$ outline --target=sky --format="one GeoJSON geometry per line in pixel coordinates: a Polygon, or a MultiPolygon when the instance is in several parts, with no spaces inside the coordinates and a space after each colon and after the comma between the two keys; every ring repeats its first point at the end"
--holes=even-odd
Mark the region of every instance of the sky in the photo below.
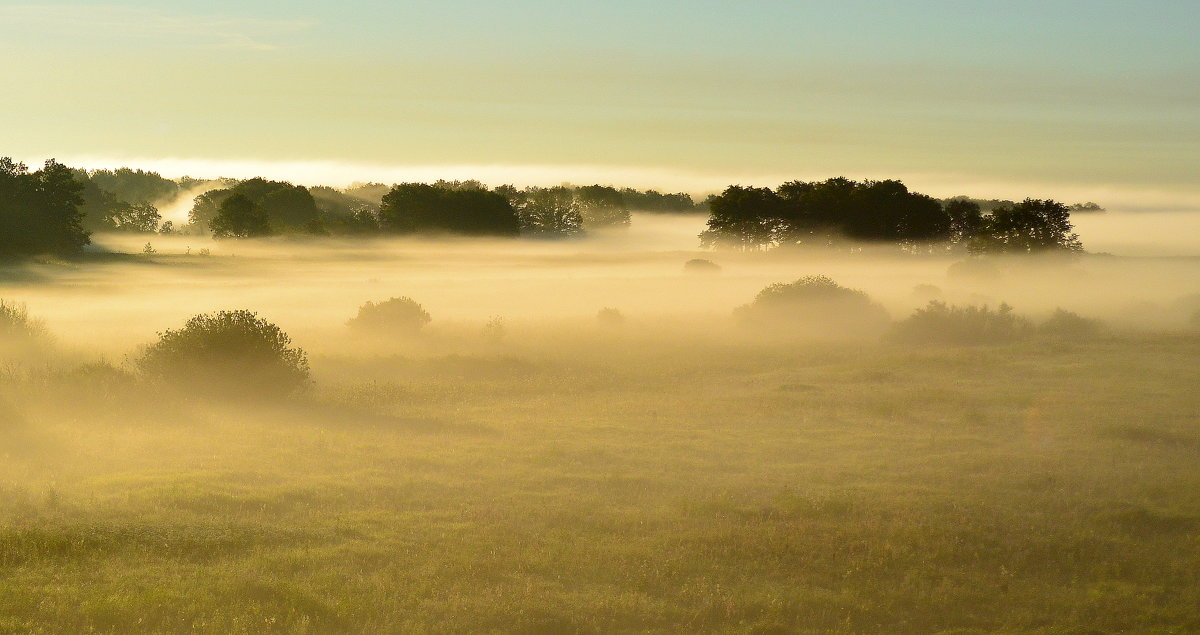
{"type": "Polygon", "coordinates": [[[183,0],[100,3],[0,2],[0,113],[0,153],[36,164],[49,157],[84,167],[144,166],[171,176],[265,176],[312,184],[463,178],[527,184],[602,182],[704,193],[732,183],[771,185],[795,178],[902,178],[914,189],[934,194],[1091,200],[1134,208],[1200,207],[1200,7],[1200,2],[927,0],[876,2],[659,0],[363,2],[183,0]]]}

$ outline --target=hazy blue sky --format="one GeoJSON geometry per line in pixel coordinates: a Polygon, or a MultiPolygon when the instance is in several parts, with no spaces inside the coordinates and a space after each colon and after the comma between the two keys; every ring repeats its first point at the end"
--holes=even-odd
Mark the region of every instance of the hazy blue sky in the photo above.
{"type": "Polygon", "coordinates": [[[98,165],[134,161],[176,171],[296,172],[295,180],[341,182],[360,172],[368,179],[434,174],[516,180],[605,180],[637,178],[666,187],[715,188],[732,181],[769,183],[784,177],[903,177],[924,190],[987,189],[1003,194],[1188,198],[1200,194],[1200,2],[1009,1],[805,2],[618,1],[594,2],[265,2],[221,0],[98,4],[0,3],[0,103],[7,120],[0,132],[0,153],[36,161],[50,156],[98,165]]]}

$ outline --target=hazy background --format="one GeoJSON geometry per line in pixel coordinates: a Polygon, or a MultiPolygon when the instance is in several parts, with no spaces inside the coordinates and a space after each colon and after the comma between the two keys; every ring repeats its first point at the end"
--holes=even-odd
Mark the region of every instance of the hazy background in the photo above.
{"type": "Polygon", "coordinates": [[[6,152],[35,163],[51,156],[80,167],[139,166],[173,176],[268,176],[307,184],[471,178],[497,183],[603,182],[704,192],[738,181],[772,186],[787,178],[903,178],[914,189],[932,194],[1089,200],[1130,209],[1196,209],[1200,194],[1195,178],[1200,132],[1200,46],[1194,35],[1200,7],[1192,1],[1127,2],[1024,1],[804,2],[546,2],[175,2],[133,0],[107,4],[11,3],[0,4],[0,55],[17,62],[0,68],[0,104],[12,122],[0,139],[6,152]]]}

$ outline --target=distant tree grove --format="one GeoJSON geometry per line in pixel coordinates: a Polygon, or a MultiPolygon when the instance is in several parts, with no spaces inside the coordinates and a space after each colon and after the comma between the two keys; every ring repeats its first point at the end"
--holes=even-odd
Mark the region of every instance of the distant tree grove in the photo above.
{"type": "Polygon", "coordinates": [[[628,227],[632,213],[708,213],[707,229],[700,235],[701,246],[754,250],[798,246],[888,241],[911,251],[957,247],[976,253],[1026,252],[1082,249],[1070,221],[1070,212],[1104,211],[1095,202],[1068,206],[1050,200],[1000,201],[958,197],[942,200],[910,191],[900,180],[863,181],[835,178],[817,182],[790,181],[774,189],[733,185],[697,204],[690,195],[599,185],[518,188],[510,184],[491,188],[475,180],[395,184],[359,183],[347,188],[309,187],[261,178],[201,180],[187,177],[172,181],[156,173],[127,168],[88,171],[72,169],[51,160],[35,172],[9,158],[0,158],[0,257],[79,253],[92,233],[113,232],[194,234],[233,239],[281,235],[422,235],[564,238],[628,227]],[[164,220],[157,206],[182,202],[186,196],[192,203],[186,224],[164,220]]]}
{"type": "Polygon", "coordinates": [[[941,200],[911,191],[898,180],[856,182],[842,177],[818,182],[790,181],[777,188],[730,186],[721,194],[709,199],[710,215],[706,230],[700,234],[702,246],[752,250],[801,245],[834,245],[846,243],[876,242],[897,244],[910,251],[932,250],[942,246],[959,246],[973,253],[1006,253],[1057,250],[1078,251],[1082,249],[1069,218],[1071,209],[1053,200],[1027,199],[1019,203],[995,201],[985,212],[979,202],[963,197],[941,200]]]}

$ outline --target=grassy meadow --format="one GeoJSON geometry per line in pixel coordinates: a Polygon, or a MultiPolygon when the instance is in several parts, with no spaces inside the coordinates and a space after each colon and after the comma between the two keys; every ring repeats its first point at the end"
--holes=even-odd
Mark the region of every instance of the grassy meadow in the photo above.
{"type": "MultiPolygon", "coordinates": [[[[1200,337],[1179,329],[1134,328],[1112,317],[1134,315],[1123,303],[1106,315],[1117,325],[1082,340],[1033,337],[1002,345],[926,346],[747,333],[729,322],[729,311],[768,283],[821,272],[870,291],[900,320],[915,283],[938,284],[950,298],[1004,298],[1033,312],[1049,308],[1044,275],[1027,298],[1013,296],[1020,283],[948,279],[946,259],[917,259],[904,270],[849,258],[850,265],[730,255],[719,275],[683,275],[684,252],[615,253],[600,247],[591,252],[482,255],[464,246],[437,263],[399,247],[386,262],[356,254],[310,260],[213,253],[208,259],[168,251],[83,268],[58,262],[6,272],[1,297],[26,301],[55,339],[43,349],[11,352],[0,377],[0,631],[41,633],[134,632],[472,632],[991,633],[1196,632],[1200,627],[1200,337]],[[309,351],[314,384],[301,395],[279,400],[227,400],[140,379],[128,359],[159,330],[176,326],[199,306],[260,309],[309,351]],[[412,294],[435,316],[420,338],[366,341],[346,335],[343,323],[364,300],[412,294]],[[612,303],[628,318],[622,323],[597,323],[595,311],[612,303]],[[483,325],[502,303],[503,320],[483,325]]],[[[1058,285],[1111,284],[1112,259],[1092,259],[1058,285]]],[[[1174,288],[1146,300],[1162,303],[1189,290],[1174,288]]],[[[1196,265],[1170,264],[1179,280],[1196,265]]]]}

